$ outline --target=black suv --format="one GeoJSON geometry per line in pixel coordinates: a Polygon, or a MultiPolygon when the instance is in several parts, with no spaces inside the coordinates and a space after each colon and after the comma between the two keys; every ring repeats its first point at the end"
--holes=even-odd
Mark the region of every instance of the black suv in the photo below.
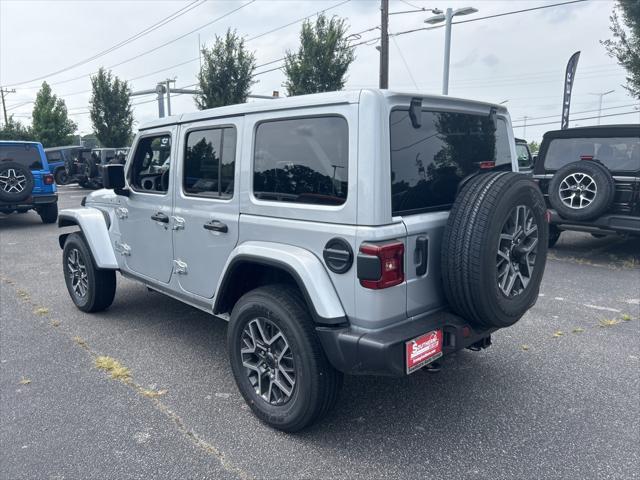
{"type": "Polygon", "coordinates": [[[549,245],[554,246],[563,230],[573,230],[589,232],[597,237],[612,233],[640,235],[640,125],[608,125],[575,128],[547,132],[544,136],[534,168],[534,178],[538,181],[550,211],[549,245]]]}

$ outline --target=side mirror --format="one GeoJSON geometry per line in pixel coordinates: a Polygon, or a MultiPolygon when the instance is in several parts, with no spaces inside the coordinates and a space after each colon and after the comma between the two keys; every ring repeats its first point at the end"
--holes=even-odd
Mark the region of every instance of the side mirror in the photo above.
{"type": "Polygon", "coordinates": [[[537,153],[536,155],[535,153],[533,156],[532,154],[531,166],[532,170],[534,168],[536,163],[537,163],[538,157],[537,153]]]}
{"type": "Polygon", "coordinates": [[[118,164],[109,164],[102,167],[102,179],[103,187],[107,189],[113,189],[117,195],[128,195],[128,190],[125,190],[126,182],[125,184],[124,165],[118,164]]]}

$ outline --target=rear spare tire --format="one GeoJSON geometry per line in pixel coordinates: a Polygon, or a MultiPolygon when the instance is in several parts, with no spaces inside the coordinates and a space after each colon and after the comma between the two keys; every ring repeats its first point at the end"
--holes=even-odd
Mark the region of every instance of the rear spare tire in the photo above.
{"type": "Polygon", "coordinates": [[[23,201],[31,195],[34,185],[34,180],[33,175],[28,168],[16,162],[0,162],[0,200],[11,203],[23,201]]]}
{"type": "Polygon", "coordinates": [[[615,191],[614,181],[608,169],[597,161],[581,160],[566,165],[557,171],[549,184],[549,202],[561,217],[571,220],[582,221],[595,218],[603,214],[612,204],[615,191]]]}
{"type": "Polygon", "coordinates": [[[544,199],[537,185],[526,176],[511,172],[498,172],[479,175],[468,182],[461,191],[450,213],[444,234],[442,252],[442,271],[444,292],[453,311],[479,327],[506,327],[518,321],[537,299],[546,261],[548,236],[548,226],[545,216],[546,209],[544,199]]]}

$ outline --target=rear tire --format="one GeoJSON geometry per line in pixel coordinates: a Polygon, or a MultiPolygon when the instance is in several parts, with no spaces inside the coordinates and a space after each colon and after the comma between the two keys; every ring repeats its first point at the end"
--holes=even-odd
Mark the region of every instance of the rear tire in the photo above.
{"type": "Polygon", "coordinates": [[[548,246],[549,248],[553,248],[555,246],[559,239],[562,232],[559,228],[554,225],[549,225],[548,246]]]}
{"type": "Polygon", "coordinates": [[[76,307],[85,312],[97,312],[107,309],[112,303],[115,295],[116,285],[115,270],[97,269],[94,260],[83,236],[77,232],[67,236],[63,251],[63,269],[65,277],[65,282],[70,296],[76,307]]]}
{"type": "Polygon", "coordinates": [[[67,173],[65,168],[59,168],[55,173],[54,177],[57,185],[67,185],[69,182],[69,176],[67,173]]]}
{"type": "Polygon", "coordinates": [[[299,431],[321,418],[335,405],[344,376],[330,365],[318,340],[309,312],[301,298],[292,287],[282,284],[261,287],[247,293],[234,305],[228,330],[227,343],[229,357],[234,377],[242,395],[256,416],[271,427],[288,432],[299,431]],[[280,363],[274,363],[276,359],[281,359],[280,363]],[[263,347],[268,347],[269,351],[265,352],[263,347]],[[278,383],[286,388],[281,389],[278,383]]]}
{"type": "Polygon", "coordinates": [[[527,176],[511,172],[495,172],[477,176],[468,182],[460,193],[450,213],[442,242],[442,271],[444,291],[451,307],[454,312],[480,327],[507,327],[517,322],[528,309],[536,302],[546,262],[548,235],[548,225],[545,218],[546,209],[544,199],[537,185],[527,176]]]}
{"type": "Polygon", "coordinates": [[[561,217],[571,220],[582,221],[593,219],[598,217],[607,211],[612,205],[615,192],[615,183],[608,169],[598,161],[580,160],[566,165],[557,171],[550,182],[548,187],[549,201],[551,205],[561,217]]]}
{"type": "Polygon", "coordinates": [[[49,203],[51,204],[46,204],[38,208],[37,212],[41,218],[44,224],[48,224],[55,223],[57,220],[58,212],[58,208],[57,203],[49,203]]]}

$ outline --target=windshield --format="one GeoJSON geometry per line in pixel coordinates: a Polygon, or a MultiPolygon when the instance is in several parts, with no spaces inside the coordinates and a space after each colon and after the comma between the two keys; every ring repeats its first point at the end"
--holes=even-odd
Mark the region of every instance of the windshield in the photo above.
{"type": "Polygon", "coordinates": [[[635,171],[640,170],[640,137],[612,137],[608,138],[582,138],[552,139],[546,153],[544,162],[546,170],[556,170],[572,162],[587,158],[596,159],[613,171],[635,171]]]}
{"type": "Polygon", "coordinates": [[[482,169],[511,164],[511,155],[506,120],[498,118],[495,124],[489,115],[428,111],[423,111],[421,126],[414,129],[407,109],[392,110],[390,118],[392,209],[394,215],[450,208],[454,201],[458,185],[462,179],[482,169]]]}
{"type": "Polygon", "coordinates": [[[43,168],[42,162],[39,150],[36,144],[24,143],[26,144],[18,144],[8,145],[0,144],[0,162],[16,162],[32,170],[39,170],[43,168]]]}

